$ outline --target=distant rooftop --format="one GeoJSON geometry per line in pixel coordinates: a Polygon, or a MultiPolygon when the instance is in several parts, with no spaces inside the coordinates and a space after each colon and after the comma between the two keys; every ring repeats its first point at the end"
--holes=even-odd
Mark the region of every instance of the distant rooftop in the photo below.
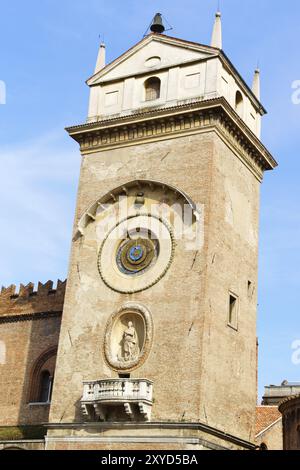
{"type": "Polygon", "coordinates": [[[300,382],[289,382],[285,380],[281,385],[270,385],[265,387],[265,392],[263,398],[262,405],[269,406],[277,406],[285,399],[292,396],[300,394],[300,382]]]}
{"type": "Polygon", "coordinates": [[[283,381],[281,385],[271,385],[264,387],[267,388],[274,388],[291,387],[300,387],[300,382],[293,382],[283,381]]]}

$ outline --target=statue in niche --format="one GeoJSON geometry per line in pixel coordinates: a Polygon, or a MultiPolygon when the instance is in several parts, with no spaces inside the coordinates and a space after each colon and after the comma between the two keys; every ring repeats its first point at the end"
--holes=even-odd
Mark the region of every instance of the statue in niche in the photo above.
{"type": "Polygon", "coordinates": [[[134,360],[138,359],[140,353],[139,342],[138,336],[135,328],[132,322],[130,321],[123,335],[123,347],[124,355],[123,360],[126,362],[134,361],[134,360]]]}

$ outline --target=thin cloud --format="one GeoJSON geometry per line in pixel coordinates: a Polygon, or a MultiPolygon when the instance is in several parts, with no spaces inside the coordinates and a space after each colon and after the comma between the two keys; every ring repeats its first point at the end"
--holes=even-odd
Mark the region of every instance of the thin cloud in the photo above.
{"type": "Polygon", "coordinates": [[[0,148],[0,155],[2,166],[2,171],[0,175],[0,204],[2,228],[0,235],[0,259],[1,263],[0,284],[6,284],[12,282],[26,282],[27,279],[36,281],[55,276],[59,277],[65,275],[73,220],[79,165],[79,153],[72,149],[61,136],[61,132],[52,132],[35,140],[14,146],[0,148]],[[26,274],[26,279],[20,278],[26,274]]]}

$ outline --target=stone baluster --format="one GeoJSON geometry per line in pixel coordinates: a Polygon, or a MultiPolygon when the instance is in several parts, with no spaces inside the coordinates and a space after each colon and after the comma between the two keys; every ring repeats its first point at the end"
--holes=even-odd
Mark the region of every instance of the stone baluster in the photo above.
{"type": "Polygon", "coordinates": [[[132,392],[133,394],[133,398],[137,398],[139,397],[139,393],[140,389],[139,382],[133,382],[133,388],[132,392]]]}
{"type": "Polygon", "coordinates": [[[128,398],[128,397],[132,397],[133,391],[133,382],[131,381],[126,381],[125,383],[124,392],[124,396],[128,398]]]}
{"type": "Polygon", "coordinates": [[[84,384],[83,395],[83,400],[88,400],[89,398],[89,389],[90,385],[88,384],[84,384]]]}
{"type": "Polygon", "coordinates": [[[146,398],[147,400],[148,392],[148,385],[146,381],[141,381],[139,385],[140,385],[140,391],[139,396],[140,400],[142,398],[146,398]]]}

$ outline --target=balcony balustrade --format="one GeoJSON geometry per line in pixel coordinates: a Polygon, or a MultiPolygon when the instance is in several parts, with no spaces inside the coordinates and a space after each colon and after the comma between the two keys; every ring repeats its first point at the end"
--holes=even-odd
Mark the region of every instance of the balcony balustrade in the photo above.
{"type": "Polygon", "coordinates": [[[103,421],[118,421],[122,415],[126,418],[134,421],[137,420],[150,421],[153,402],[153,383],[146,379],[109,379],[103,380],[84,382],[83,396],[81,401],[81,405],[83,413],[89,420],[96,419],[103,421]]]}

